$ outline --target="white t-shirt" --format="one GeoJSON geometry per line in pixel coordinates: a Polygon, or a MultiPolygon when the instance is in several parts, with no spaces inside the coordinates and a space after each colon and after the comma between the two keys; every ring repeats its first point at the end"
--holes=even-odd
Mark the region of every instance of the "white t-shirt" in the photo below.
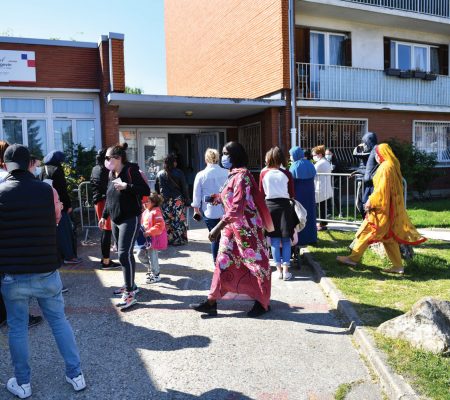
{"type": "Polygon", "coordinates": [[[263,174],[262,183],[266,199],[286,198],[289,199],[290,197],[288,189],[289,185],[289,179],[287,175],[279,169],[266,168],[262,170],[261,174],[263,174]]]}

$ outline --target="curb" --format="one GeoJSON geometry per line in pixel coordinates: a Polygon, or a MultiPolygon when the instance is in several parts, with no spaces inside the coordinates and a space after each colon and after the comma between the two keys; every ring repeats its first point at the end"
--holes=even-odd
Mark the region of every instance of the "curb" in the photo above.
{"type": "Polygon", "coordinates": [[[336,310],[340,313],[351,323],[349,332],[353,332],[353,337],[371,366],[378,376],[383,387],[389,399],[394,400],[418,400],[421,398],[406,381],[403,377],[394,372],[388,364],[386,355],[377,348],[371,335],[364,327],[357,313],[350,302],[327,276],[319,263],[315,261],[310,253],[307,249],[303,249],[303,253],[308,263],[312,269],[317,282],[325,293],[330,299],[336,310]]]}

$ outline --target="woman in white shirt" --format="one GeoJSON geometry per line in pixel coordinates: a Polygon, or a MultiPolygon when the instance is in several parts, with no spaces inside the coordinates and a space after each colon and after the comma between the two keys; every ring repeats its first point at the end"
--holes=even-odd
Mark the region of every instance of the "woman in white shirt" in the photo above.
{"type": "MultiPolygon", "coordinates": [[[[329,161],[325,157],[325,149],[324,145],[313,147],[312,151],[313,159],[315,163],[314,166],[318,174],[324,173],[329,175],[315,175],[315,191],[316,203],[318,208],[317,215],[317,219],[327,219],[327,215],[331,213],[331,202],[329,201],[333,196],[333,189],[331,181],[331,177],[332,167],[329,161]]],[[[327,222],[321,222],[317,225],[319,231],[327,229],[327,222]]]]}
{"type": "Polygon", "coordinates": [[[291,253],[291,240],[294,234],[294,229],[298,220],[290,201],[295,195],[293,178],[290,172],[283,168],[286,161],[281,149],[277,147],[274,147],[266,153],[266,167],[261,171],[260,178],[259,187],[265,198],[266,203],[271,215],[274,227],[274,231],[266,234],[270,239],[272,256],[276,264],[277,270],[280,278],[286,281],[291,279],[293,274],[289,272],[291,253]]]}
{"type": "MultiPolygon", "coordinates": [[[[219,222],[224,213],[222,205],[214,205],[209,201],[208,197],[214,194],[219,193],[221,188],[227,179],[228,175],[228,170],[222,168],[219,164],[220,157],[219,152],[215,149],[208,148],[205,153],[205,161],[207,165],[205,169],[197,173],[194,181],[193,192],[193,201],[191,206],[194,208],[194,218],[200,220],[202,215],[209,232],[219,223],[219,222]]],[[[216,261],[219,245],[220,237],[215,241],[211,243],[211,248],[214,262],[216,261]]]]}

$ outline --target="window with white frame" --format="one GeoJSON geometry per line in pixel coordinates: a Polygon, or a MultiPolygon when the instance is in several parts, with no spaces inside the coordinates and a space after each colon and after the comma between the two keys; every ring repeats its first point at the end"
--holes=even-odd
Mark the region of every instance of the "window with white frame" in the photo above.
{"type": "Polygon", "coordinates": [[[251,170],[259,170],[262,168],[261,149],[261,123],[255,123],[253,124],[246,125],[239,128],[239,142],[245,149],[247,153],[249,162],[248,163],[248,168],[251,170]]]}
{"type": "Polygon", "coordinates": [[[438,121],[414,121],[413,136],[413,143],[418,149],[429,153],[434,153],[440,166],[449,165],[450,163],[450,122],[438,121]]]}
{"type": "Polygon", "coordinates": [[[310,34],[310,64],[331,65],[338,65],[345,66],[345,40],[347,36],[344,34],[327,32],[311,31],[310,34]]]}
{"type": "Polygon", "coordinates": [[[37,157],[41,158],[51,150],[67,150],[71,144],[80,144],[87,149],[101,146],[100,135],[100,119],[98,102],[95,95],[76,95],[70,94],[63,98],[47,93],[39,96],[28,97],[24,94],[19,96],[18,94],[10,95],[6,94],[0,98],[0,140],[4,140],[10,143],[19,143],[28,146],[31,153],[37,157]]]}
{"type": "Polygon", "coordinates": [[[410,70],[430,71],[439,75],[440,70],[439,61],[439,47],[431,45],[415,43],[411,43],[392,40],[390,45],[391,47],[391,67],[403,70],[403,71],[410,70]]]}
{"type": "Polygon", "coordinates": [[[331,148],[336,156],[341,166],[349,168],[358,164],[353,155],[353,150],[361,141],[362,136],[367,132],[368,126],[368,121],[364,119],[314,118],[299,118],[299,140],[300,146],[304,149],[311,149],[316,146],[323,145],[327,148],[331,148]]]}

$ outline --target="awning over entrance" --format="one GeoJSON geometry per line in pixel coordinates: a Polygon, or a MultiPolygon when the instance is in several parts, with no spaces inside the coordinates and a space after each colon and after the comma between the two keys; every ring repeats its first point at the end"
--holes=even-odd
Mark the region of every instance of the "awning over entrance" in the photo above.
{"type": "Polygon", "coordinates": [[[274,107],[285,107],[287,103],[283,100],[236,99],[220,98],[186,97],[182,96],[150,95],[140,95],[120,93],[110,93],[108,96],[108,104],[119,106],[118,114],[120,118],[152,118],[183,119],[203,119],[234,120],[260,113],[266,109],[274,107]]]}

